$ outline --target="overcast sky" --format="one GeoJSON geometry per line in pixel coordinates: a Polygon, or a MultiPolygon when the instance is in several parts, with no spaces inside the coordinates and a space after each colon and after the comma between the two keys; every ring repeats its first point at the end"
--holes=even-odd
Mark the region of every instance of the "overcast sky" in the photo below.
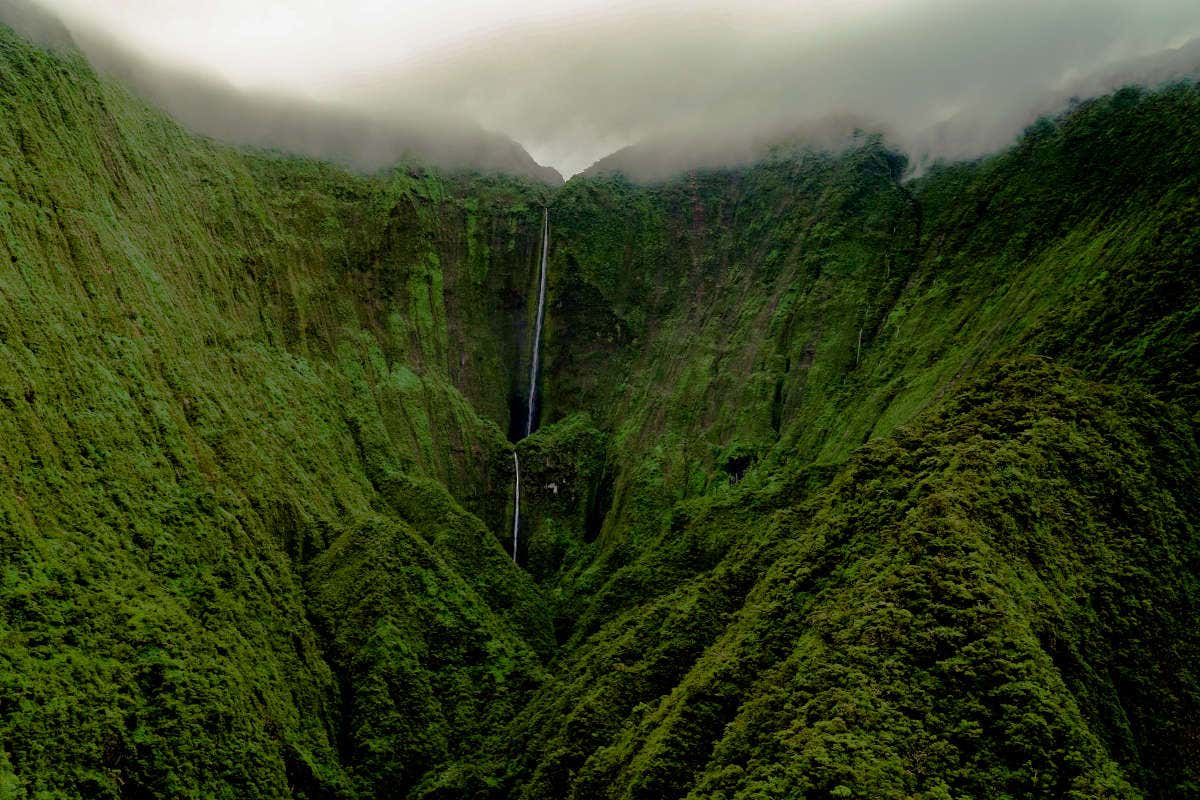
{"type": "Polygon", "coordinates": [[[1005,144],[1030,106],[1111,65],[1182,46],[1200,35],[1200,0],[760,0],[678,2],[617,0],[442,0],[40,0],[68,22],[99,27],[150,59],[219,76],[237,86],[406,113],[425,107],[468,117],[521,143],[538,159],[569,175],[625,145],[649,138],[685,134],[719,140],[741,130],[813,122],[832,115],[853,115],[882,125],[902,140],[914,140],[939,123],[954,120],[973,140],[956,144],[958,155],[1005,144]]]}

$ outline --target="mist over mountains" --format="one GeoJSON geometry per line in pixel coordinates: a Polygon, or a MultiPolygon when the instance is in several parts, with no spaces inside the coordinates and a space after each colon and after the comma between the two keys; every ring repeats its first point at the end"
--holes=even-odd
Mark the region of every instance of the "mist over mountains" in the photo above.
{"type": "MultiPolygon", "coordinates": [[[[195,131],[232,143],[287,150],[372,171],[413,155],[439,166],[508,172],[554,183],[564,174],[618,170],[637,180],[661,180],[684,170],[751,163],[777,144],[842,148],[856,131],[878,132],[906,154],[917,172],[937,161],[970,159],[1007,147],[1034,119],[1128,84],[1150,86],[1200,73],[1200,16],[1193,4],[1157,0],[1139,7],[1095,0],[963,6],[930,0],[886,5],[794,7],[758,0],[734,12],[718,3],[651,3],[471,32],[444,53],[407,59],[382,52],[361,56],[365,65],[344,78],[319,81],[299,71],[294,85],[242,89],[197,67],[137,53],[112,19],[107,27],[70,0],[61,0],[63,24],[31,0],[4,0],[0,13],[43,41],[51,29],[55,38],[74,42],[98,68],[120,79],[195,131]],[[530,151],[559,170],[539,166],[530,151]]],[[[329,47],[353,48],[355,44],[330,40],[329,47]]]]}
{"type": "MultiPolygon", "coordinates": [[[[899,70],[876,88],[877,114],[810,102],[803,120],[796,85],[711,104],[689,74],[743,93],[774,51],[778,76],[796,65],[781,50],[748,49],[740,69],[711,6],[623,33],[605,7],[581,0],[578,24],[482,28],[443,49],[439,115],[475,119],[589,171],[554,186],[507,140],[386,125],[383,109],[346,90],[337,107],[359,109],[352,125],[330,113],[329,98],[280,100],[312,77],[295,64],[250,59],[272,75],[271,86],[222,72],[233,92],[184,58],[198,8],[224,25],[251,5],[295,35],[291,53],[322,39],[289,14],[326,6],[325,0],[91,3],[90,20],[118,7],[150,29],[126,27],[125,45],[160,37],[180,80],[106,42],[112,66],[99,73],[75,51],[87,41],[30,6],[7,4],[8,17],[52,50],[0,24],[0,800],[1191,800],[1200,795],[1200,82],[1186,75],[1190,46],[1162,54],[1169,2],[1144,21],[1117,3],[1011,6],[1005,27],[983,26],[1007,54],[1015,30],[1039,33],[1021,91],[976,94],[942,108],[888,98],[913,73],[899,70]],[[1092,61],[1125,65],[1114,83],[1084,66],[1070,81],[1046,65],[1076,59],[1060,12],[1094,45],[1117,30],[1134,63],[1107,49],[1092,61]],[[1037,98],[1066,110],[1029,127],[993,157],[930,162],[1020,123],[1037,98]],[[464,65],[541,62],[540,82],[464,65]],[[182,126],[151,99],[156,92],[196,121],[182,126]],[[659,107],[667,94],[696,104],[694,116],[659,107]],[[470,79],[481,94],[473,113],[454,84],[470,79]],[[504,55],[503,41],[542,42],[519,58],[504,55]],[[278,151],[306,147],[354,168],[278,151]],[[904,136],[931,130],[927,159],[904,136]],[[699,72],[695,42],[708,42],[712,69],[699,72]]],[[[896,20],[877,0],[796,5],[822,17],[775,16],[781,42],[820,29],[852,37],[896,20]]],[[[358,29],[388,22],[399,4],[340,0],[358,29]]],[[[928,75],[969,85],[971,58],[943,61],[927,47],[928,75]]],[[[722,17],[751,42],[768,0],[722,17]]],[[[911,39],[925,47],[956,18],[911,39]]]]}
{"type": "Polygon", "coordinates": [[[279,150],[335,162],[360,170],[373,171],[413,158],[447,169],[476,169],[524,176],[553,184],[563,180],[555,169],[538,165],[520,145],[502,135],[487,131],[471,120],[429,108],[365,110],[351,106],[268,91],[246,91],[216,77],[143,57],[112,35],[84,23],[64,24],[61,18],[28,0],[0,0],[0,19],[38,42],[83,53],[96,69],[119,80],[193,131],[232,144],[279,150]]]}

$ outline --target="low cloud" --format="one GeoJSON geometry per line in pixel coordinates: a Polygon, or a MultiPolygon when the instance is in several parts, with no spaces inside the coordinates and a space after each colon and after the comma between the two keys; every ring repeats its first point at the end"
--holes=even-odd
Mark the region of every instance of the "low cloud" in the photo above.
{"type": "MultiPolygon", "coordinates": [[[[829,127],[829,119],[852,119],[885,130],[918,159],[971,157],[1007,145],[1036,113],[1051,111],[1074,92],[1105,90],[1113,81],[1099,79],[1125,63],[1183,45],[1200,33],[1200,4],[1167,0],[1127,3],[1084,0],[973,2],[937,1],[874,4],[823,23],[803,17],[803,3],[789,10],[774,4],[737,4],[737,8],[662,6],[530,32],[508,32],[425,71],[409,67],[411,97],[440,98],[447,106],[511,135],[570,174],[618,147],[648,140],[697,148],[708,162],[718,159],[724,142],[734,159],[753,141],[782,131],[829,127]]],[[[378,84],[359,87],[363,101],[382,103],[401,94],[378,84]]],[[[1190,49],[1192,64],[1173,63],[1181,71],[1196,69],[1195,48],[1190,49]]]]}
{"type": "Polygon", "coordinates": [[[320,100],[274,91],[241,89],[224,80],[133,52],[119,36],[84,23],[65,21],[27,0],[0,0],[0,20],[34,41],[58,50],[81,51],[98,71],[121,82],[195,132],[231,144],[282,151],[336,162],[357,170],[372,172],[409,158],[449,169],[479,169],[522,175],[550,183],[562,182],[557,170],[537,164],[523,147],[504,135],[488,131],[467,117],[425,106],[393,104],[372,109],[333,100],[320,100]]]}
{"type": "MultiPolygon", "coordinates": [[[[353,40],[332,41],[343,68],[318,80],[301,65],[272,67],[273,86],[309,93],[304,101],[274,98],[271,115],[228,112],[229,85],[198,91],[160,61],[125,69],[125,77],[190,125],[212,135],[328,156],[331,137],[340,151],[372,165],[392,157],[397,130],[421,147],[448,146],[452,158],[475,159],[472,147],[488,150],[506,139],[479,137],[481,130],[499,131],[567,175],[580,171],[604,156],[634,144],[648,175],[750,159],[773,139],[856,126],[882,130],[917,163],[977,156],[1007,146],[1038,114],[1054,112],[1073,98],[1098,94],[1130,81],[1148,83],[1196,73],[1200,63],[1200,8],[1194,0],[1003,0],[862,0],[793,2],[753,0],[725,4],[701,2],[615,3],[526,17],[516,8],[507,22],[458,32],[434,49],[390,55],[374,43],[370,52],[356,53],[353,40]],[[462,143],[446,132],[476,131],[462,143]]],[[[129,58],[120,26],[78,37],[81,23],[66,19],[90,58],[117,73],[129,58]]],[[[336,13],[352,15],[365,0],[344,0],[336,13]]],[[[403,26],[403,10],[380,21],[403,26]]],[[[450,3],[460,14],[467,2],[450,3]]]]}

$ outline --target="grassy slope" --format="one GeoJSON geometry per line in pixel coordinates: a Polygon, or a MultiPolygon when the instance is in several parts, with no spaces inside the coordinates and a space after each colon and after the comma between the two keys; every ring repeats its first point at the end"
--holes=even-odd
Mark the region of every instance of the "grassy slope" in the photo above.
{"type": "Polygon", "coordinates": [[[537,237],[539,188],[512,181],[451,179],[408,170],[369,180],[306,162],[245,155],[196,139],[111,85],[98,82],[82,63],[37,51],[0,29],[0,431],[0,540],[5,562],[0,588],[0,730],[9,781],[35,792],[80,792],[89,796],[271,797],[417,780],[435,755],[464,749],[515,686],[537,679],[550,625],[539,598],[471,509],[500,517],[509,490],[504,436],[514,323],[492,301],[529,272],[537,237]],[[422,753],[384,771],[376,762],[392,751],[422,753]],[[413,670],[393,669],[398,651],[413,670]]]}
{"type": "Polygon", "coordinates": [[[837,797],[840,785],[868,797],[1139,796],[1132,784],[1159,796],[1182,796],[1196,763],[1187,743],[1195,737],[1197,637],[1191,624],[1197,610],[1196,471],[1200,466],[1193,427],[1186,417],[1139,391],[1113,391],[1039,359],[993,364],[991,377],[970,381],[940,409],[862,448],[836,470],[785,470],[763,489],[745,482],[722,496],[676,505],[659,545],[619,571],[605,584],[606,620],[570,649],[520,721],[524,754],[505,750],[500,761],[520,765],[524,797],[837,797]]]}
{"type": "MultiPolygon", "coordinates": [[[[1200,134],[1200,92],[1180,87],[1149,95],[1125,91],[1033,129],[1014,151],[979,164],[945,168],[903,188],[891,156],[870,139],[842,157],[790,154],[746,172],[700,176],[642,189],[611,177],[572,182],[557,197],[547,410],[552,419],[581,398],[609,439],[616,501],[596,543],[563,542],[562,510],[546,509],[538,531],[574,558],[544,573],[567,642],[550,683],[527,707],[501,755],[523,797],[838,796],[838,785],[869,796],[1135,795],[1192,796],[1196,757],[1197,635],[1196,460],[1200,134]],[[828,547],[843,568],[800,581],[780,570],[808,574],[828,547]],[[911,539],[929,537],[950,555],[927,556],[911,539]],[[980,405],[1005,419],[980,430],[980,405]],[[954,660],[969,642],[977,663],[968,669],[954,660]],[[953,712],[935,708],[946,691],[956,699],[953,712]],[[825,664],[845,652],[856,664],[825,664]]],[[[528,489],[533,509],[546,493],[528,489]]]]}
{"type": "Polygon", "coordinates": [[[190,137],[72,61],[48,56],[0,33],[0,264],[0,350],[0,519],[5,572],[0,584],[0,793],[150,796],[702,797],[1194,796],[1197,759],[1197,444],[1198,92],[1193,88],[1105,99],[1032,131],[1014,152],[901,184],[902,161],[870,137],[839,156],[787,151],[755,167],[638,188],[612,176],[573,181],[557,193],[503,178],[438,176],[415,168],[367,179],[304,161],[240,154],[190,137]],[[541,203],[551,202],[553,241],[542,430],[519,444],[526,479],[524,573],[513,568],[491,534],[507,527],[511,473],[503,429],[522,396],[541,203]]]}

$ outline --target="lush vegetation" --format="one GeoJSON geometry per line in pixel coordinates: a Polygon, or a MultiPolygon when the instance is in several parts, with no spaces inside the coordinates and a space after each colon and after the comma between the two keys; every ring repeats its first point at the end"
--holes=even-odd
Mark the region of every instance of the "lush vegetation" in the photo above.
{"type": "Polygon", "coordinates": [[[1009,153],[904,180],[905,159],[868,134],[836,153],[782,147],[759,165],[641,186],[614,175],[572,180],[559,189],[504,176],[438,173],[413,162],[371,177],[276,154],[239,152],[191,135],[71,57],[43,52],[0,30],[0,797],[848,798],[1200,797],[1200,442],[1200,88],[1123,91],[1035,125],[1009,153]],[[521,566],[507,552],[512,514],[511,416],[524,408],[541,217],[548,204],[552,231],[541,428],[516,444],[523,475],[521,566]]]}

